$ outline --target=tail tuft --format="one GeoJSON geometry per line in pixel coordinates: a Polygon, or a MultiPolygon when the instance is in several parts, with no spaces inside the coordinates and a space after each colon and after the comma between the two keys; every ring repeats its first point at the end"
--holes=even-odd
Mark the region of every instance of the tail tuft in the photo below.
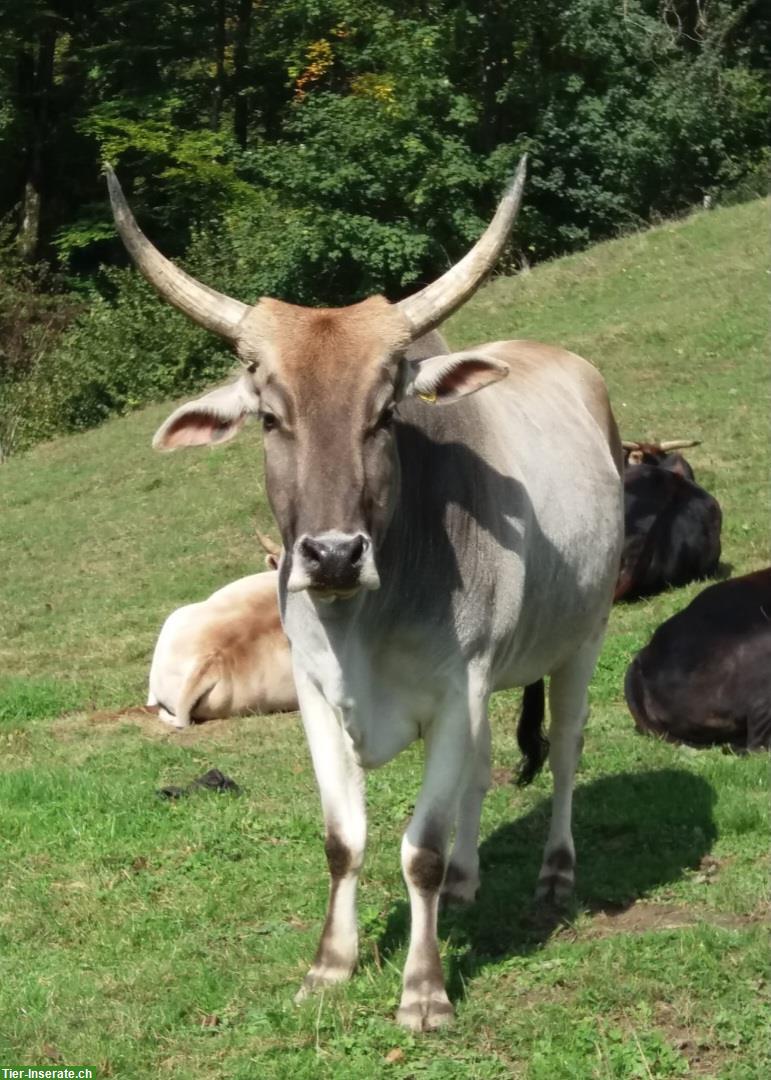
{"type": "Polygon", "coordinates": [[[545,705],[544,683],[542,679],[524,688],[521,712],[517,728],[517,741],[523,757],[518,769],[517,782],[518,786],[525,786],[531,783],[541,770],[548,754],[549,742],[543,732],[545,705]]]}

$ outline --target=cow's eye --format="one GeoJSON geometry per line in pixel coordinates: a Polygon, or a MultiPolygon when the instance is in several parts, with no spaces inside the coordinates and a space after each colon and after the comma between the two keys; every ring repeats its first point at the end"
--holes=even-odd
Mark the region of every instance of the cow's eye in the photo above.
{"type": "Polygon", "coordinates": [[[261,412],[261,418],[262,426],[264,432],[269,432],[276,429],[279,425],[278,419],[274,414],[267,412],[261,412]]]}

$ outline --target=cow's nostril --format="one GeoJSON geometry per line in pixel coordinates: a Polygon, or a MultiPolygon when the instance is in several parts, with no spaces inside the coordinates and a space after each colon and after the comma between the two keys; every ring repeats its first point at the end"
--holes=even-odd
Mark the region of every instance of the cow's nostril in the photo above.
{"type": "Polygon", "coordinates": [[[365,535],[359,534],[353,540],[350,545],[349,553],[349,557],[351,564],[357,563],[365,553],[368,543],[365,535]]]}
{"type": "Polygon", "coordinates": [[[327,552],[327,548],[319,542],[309,537],[306,537],[301,540],[300,547],[301,553],[305,559],[317,565],[321,564],[327,552]]]}

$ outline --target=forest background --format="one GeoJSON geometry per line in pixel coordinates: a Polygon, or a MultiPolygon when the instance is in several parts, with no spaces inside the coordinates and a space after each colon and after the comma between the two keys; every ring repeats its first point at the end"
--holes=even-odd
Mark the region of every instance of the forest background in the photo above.
{"type": "Polygon", "coordinates": [[[200,386],[226,373],[233,357],[225,348],[159,301],[127,263],[112,225],[101,168],[104,160],[116,167],[143,228],[158,246],[202,280],[247,302],[267,294],[303,304],[346,304],[378,291],[395,300],[445,269],[476,239],[520,153],[530,154],[530,176],[520,221],[501,267],[506,273],[703,205],[740,201],[764,194],[768,161],[768,69],[771,16],[757,0],[195,0],[0,0],[0,461],[45,437],[95,425],[108,416],[200,386]]]}

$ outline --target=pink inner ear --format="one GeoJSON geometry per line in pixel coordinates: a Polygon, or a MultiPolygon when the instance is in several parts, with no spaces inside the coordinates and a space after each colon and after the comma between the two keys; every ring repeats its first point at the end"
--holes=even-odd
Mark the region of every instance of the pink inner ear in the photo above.
{"type": "Polygon", "coordinates": [[[474,391],[501,377],[502,373],[496,368],[482,361],[472,360],[465,360],[442,375],[434,390],[438,396],[453,396],[474,391]]]}
{"type": "Polygon", "coordinates": [[[170,426],[164,434],[161,443],[162,447],[169,449],[215,444],[225,440],[243,426],[244,418],[224,423],[216,417],[208,413],[191,411],[180,415],[170,426]]]}

